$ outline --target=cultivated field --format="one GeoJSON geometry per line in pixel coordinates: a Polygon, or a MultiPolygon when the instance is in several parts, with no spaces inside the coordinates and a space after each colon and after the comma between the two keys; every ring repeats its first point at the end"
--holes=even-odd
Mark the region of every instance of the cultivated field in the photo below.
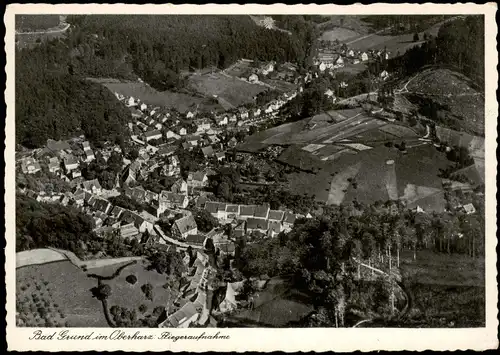
{"type": "Polygon", "coordinates": [[[189,81],[190,86],[196,91],[207,97],[213,97],[213,95],[217,95],[227,101],[232,105],[236,107],[253,101],[253,97],[259,93],[268,89],[264,86],[255,84],[251,84],[242,80],[235,78],[226,76],[220,73],[213,73],[215,74],[195,75],[190,76],[189,81]]]}
{"type": "Polygon", "coordinates": [[[15,27],[16,31],[27,32],[37,31],[41,31],[53,28],[59,25],[60,21],[60,15],[17,15],[15,18],[15,27]]]}
{"type": "Polygon", "coordinates": [[[219,105],[209,101],[209,100],[181,93],[166,91],[160,92],[144,83],[138,82],[120,82],[115,79],[89,79],[95,82],[99,82],[108,88],[113,93],[117,92],[127,97],[131,96],[147,104],[155,106],[161,106],[174,107],[180,112],[186,112],[190,110],[195,110],[198,106],[200,111],[207,110],[207,111],[219,109],[219,105]]]}
{"type": "Polygon", "coordinates": [[[21,320],[21,325],[34,327],[40,326],[93,327],[108,327],[104,317],[101,302],[92,297],[91,289],[96,286],[96,281],[90,278],[79,268],[68,261],[59,261],[40,265],[32,265],[16,269],[16,287],[17,311],[21,320]]]}

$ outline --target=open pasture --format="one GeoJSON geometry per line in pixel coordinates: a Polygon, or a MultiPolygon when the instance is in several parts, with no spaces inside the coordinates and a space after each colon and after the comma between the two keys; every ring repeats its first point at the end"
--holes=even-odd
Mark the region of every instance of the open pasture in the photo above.
{"type": "MultiPolygon", "coordinates": [[[[115,79],[108,80],[106,79],[97,79],[97,82],[99,82],[105,86],[113,93],[117,92],[127,97],[131,96],[149,105],[165,107],[174,107],[180,112],[186,112],[190,110],[194,110],[198,107],[200,111],[206,110],[207,111],[220,109],[220,106],[212,101],[202,98],[193,96],[186,94],[167,91],[160,92],[144,83],[138,82],[119,82],[115,79]]],[[[89,80],[96,81],[95,79],[91,79],[89,80]]]]}
{"type": "Polygon", "coordinates": [[[340,41],[344,41],[348,39],[356,37],[360,35],[361,34],[353,30],[341,27],[337,27],[330,30],[324,31],[320,37],[320,40],[327,41],[331,41],[333,42],[337,40],[340,41]]]}
{"type": "Polygon", "coordinates": [[[189,85],[196,91],[207,97],[212,97],[215,95],[221,97],[232,105],[236,107],[253,101],[253,97],[259,93],[265,91],[267,88],[261,85],[252,84],[236,78],[226,76],[220,73],[213,73],[215,74],[197,75],[192,75],[189,79],[189,85]]]}

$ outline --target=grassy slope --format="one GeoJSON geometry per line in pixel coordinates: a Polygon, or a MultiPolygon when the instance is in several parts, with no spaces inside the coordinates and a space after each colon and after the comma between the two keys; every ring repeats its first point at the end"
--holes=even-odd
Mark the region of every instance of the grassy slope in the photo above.
{"type": "Polygon", "coordinates": [[[402,259],[401,270],[403,277],[414,281],[410,286],[414,299],[413,309],[410,311],[409,318],[403,326],[436,327],[475,327],[484,326],[485,320],[484,258],[473,259],[468,256],[440,254],[428,251],[417,251],[417,260],[413,261],[411,252],[407,251],[402,253],[402,259]]]}

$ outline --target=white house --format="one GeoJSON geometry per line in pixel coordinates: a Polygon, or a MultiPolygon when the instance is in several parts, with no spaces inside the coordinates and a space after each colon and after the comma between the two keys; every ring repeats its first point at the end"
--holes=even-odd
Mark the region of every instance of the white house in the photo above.
{"type": "Polygon", "coordinates": [[[125,104],[129,107],[137,105],[136,104],[135,99],[132,97],[131,97],[127,100],[127,104],[125,104]]]}
{"type": "Polygon", "coordinates": [[[196,114],[190,111],[188,111],[188,113],[186,115],[187,118],[189,119],[194,117],[195,115],[196,114]]]}
{"type": "Polygon", "coordinates": [[[323,62],[321,62],[319,66],[319,70],[322,72],[323,72],[325,71],[327,67],[325,63],[323,62]]]}
{"type": "Polygon", "coordinates": [[[361,61],[368,61],[369,57],[368,59],[368,54],[366,52],[362,52],[360,57],[361,61]]]}
{"type": "Polygon", "coordinates": [[[216,118],[217,125],[222,126],[224,126],[228,124],[228,117],[226,116],[222,116],[224,117],[220,117],[216,118]]]}
{"type": "Polygon", "coordinates": [[[385,70],[380,73],[380,77],[382,80],[386,80],[389,76],[389,73],[385,70]]]}
{"type": "Polygon", "coordinates": [[[140,110],[143,111],[145,111],[147,109],[147,105],[144,103],[143,102],[140,106],[140,110]]]}
{"type": "Polygon", "coordinates": [[[179,134],[179,135],[183,136],[187,134],[187,130],[183,127],[181,129],[180,127],[179,134]]]}
{"type": "Polygon", "coordinates": [[[248,110],[245,108],[240,108],[239,111],[241,119],[247,119],[249,116],[248,110]]]}
{"type": "Polygon", "coordinates": [[[350,49],[349,51],[348,49],[347,56],[350,57],[354,57],[355,53],[354,50],[350,49]]]}
{"type": "Polygon", "coordinates": [[[261,113],[261,109],[259,108],[255,110],[254,113],[254,117],[259,117],[261,113]]]}
{"type": "Polygon", "coordinates": [[[254,83],[259,81],[259,79],[258,75],[254,73],[255,74],[251,74],[248,79],[249,82],[254,83]]]}

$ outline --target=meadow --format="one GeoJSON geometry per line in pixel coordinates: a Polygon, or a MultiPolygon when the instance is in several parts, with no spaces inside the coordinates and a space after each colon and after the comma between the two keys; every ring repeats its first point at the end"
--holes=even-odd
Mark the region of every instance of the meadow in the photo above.
{"type": "Polygon", "coordinates": [[[220,73],[213,73],[215,74],[197,75],[191,75],[189,78],[189,84],[192,89],[204,96],[211,97],[215,95],[229,102],[232,106],[237,107],[253,101],[253,97],[259,93],[268,90],[265,86],[249,83],[237,78],[226,76],[220,73]]]}
{"type": "Polygon", "coordinates": [[[183,113],[192,110],[196,110],[197,106],[201,110],[209,111],[218,109],[221,107],[212,101],[204,98],[192,96],[187,94],[168,91],[160,92],[144,83],[138,82],[121,82],[115,79],[88,79],[95,82],[99,82],[108,88],[113,93],[117,92],[127,97],[131,96],[149,105],[165,107],[175,107],[179,112],[183,113]]]}

